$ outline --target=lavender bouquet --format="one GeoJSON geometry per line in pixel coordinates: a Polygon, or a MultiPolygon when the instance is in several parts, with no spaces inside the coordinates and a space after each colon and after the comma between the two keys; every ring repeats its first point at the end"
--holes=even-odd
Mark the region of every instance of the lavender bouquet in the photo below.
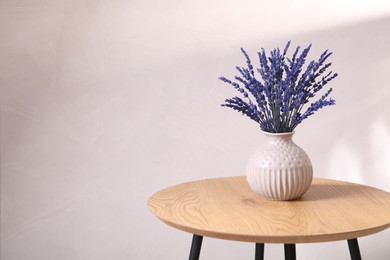
{"type": "Polygon", "coordinates": [[[255,72],[248,54],[241,48],[242,52],[246,58],[247,68],[237,66],[236,68],[241,76],[235,76],[235,82],[224,77],[220,77],[219,79],[231,85],[241,93],[245,99],[245,101],[237,96],[226,100],[222,106],[229,107],[247,116],[258,123],[262,131],[273,133],[277,133],[292,132],[298,124],[318,110],[326,106],[330,106],[335,104],[335,100],[328,98],[329,94],[333,91],[331,87],[317,100],[309,105],[306,105],[325,85],[339,75],[327,70],[332,64],[326,62],[328,58],[332,53],[327,50],[321,55],[317,61],[311,61],[303,72],[303,66],[311,47],[311,44],[300,52],[300,45],[296,48],[291,59],[285,56],[290,46],[290,40],[286,45],[282,54],[279,48],[272,50],[267,58],[264,48],[258,54],[260,66],[257,70],[262,81],[258,80],[255,75],[255,72]]]}

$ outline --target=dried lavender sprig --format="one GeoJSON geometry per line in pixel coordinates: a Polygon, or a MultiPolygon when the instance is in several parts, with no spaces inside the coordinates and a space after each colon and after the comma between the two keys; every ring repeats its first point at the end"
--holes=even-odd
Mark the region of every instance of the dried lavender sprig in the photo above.
{"type": "Polygon", "coordinates": [[[253,66],[249,57],[245,50],[241,47],[241,52],[245,55],[247,68],[240,67],[236,67],[242,76],[234,76],[238,83],[220,76],[220,79],[236,88],[248,101],[246,102],[236,97],[226,100],[223,106],[230,107],[246,115],[258,123],[263,131],[272,132],[288,132],[293,130],[298,124],[318,110],[326,106],[335,105],[335,100],[326,98],[333,89],[329,89],[321,98],[310,105],[303,114],[301,112],[305,106],[325,85],[339,75],[331,72],[319,79],[319,78],[332,64],[324,62],[333,54],[327,50],[323,52],[317,61],[311,61],[304,71],[302,69],[311,48],[311,44],[300,52],[300,45],[296,48],[291,59],[286,56],[291,42],[287,42],[282,54],[279,48],[272,50],[268,58],[263,48],[258,54],[260,66],[256,71],[260,74],[262,82],[256,79],[253,66]],[[257,106],[252,102],[250,96],[253,96],[257,106]],[[244,87],[239,87],[241,83],[244,87]]]}

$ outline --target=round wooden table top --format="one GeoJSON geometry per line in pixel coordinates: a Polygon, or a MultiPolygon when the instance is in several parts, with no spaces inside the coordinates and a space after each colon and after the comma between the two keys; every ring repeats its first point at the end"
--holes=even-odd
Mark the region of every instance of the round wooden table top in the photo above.
{"type": "Polygon", "coordinates": [[[149,210],[168,225],[184,231],[203,236],[223,239],[263,243],[299,243],[320,242],[351,239],[375,233],[390,227],[390,193],[371,187],[347,182],[325,179],[313,179],[313,183],[307,193],[300,200],[290,201],[273,201],[261,198],[252,191],[248,185],[245,176],[210,179],[190,182],[170,187],[160,191],[151,196],[148,202],[149,210]]]}

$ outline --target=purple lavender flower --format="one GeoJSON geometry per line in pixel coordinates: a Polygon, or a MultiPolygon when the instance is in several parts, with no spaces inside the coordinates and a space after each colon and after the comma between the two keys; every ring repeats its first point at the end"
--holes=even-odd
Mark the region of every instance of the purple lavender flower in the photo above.
{"type": "Polygon", "coordinates": [[[235,77],[235,82],[224,77],[220,77],[219,79],[231,85],[245,97],[245,101],[238,97],[234,97],[230,99],[226,99],[222,106],[229,107],[247,116],[258,123],[262,130],[268,132],[276,133],[293,131],[297,125],[323,107],[328,106],[335,105],[335,100],[327,97],[332,92],[332,88],[328,89],[322,97],[309,105],[305,105],[328,83],[339,75],[331,71],[325,74],[332,63],[326,63],[327,59],[333,54],[326,49],[318,59],[310,62],[304,71],[302,66],[305,64],[307,56],[311,48],[311,44],[300,52],[300,45],[296,48],[290,60],[286,55],[290,46],[290,40],[286,45],[282,53],[278,47],[271,51],[268,57],[263,48],[258,54],[260,67],[255,70],[249,57],[245,50],[241,47],[241,51],[245,57],[247,68],[237,66],[236,68],[240,75],[235,77]],[[255,71],[260,73],[256,76],[255,71]]]}

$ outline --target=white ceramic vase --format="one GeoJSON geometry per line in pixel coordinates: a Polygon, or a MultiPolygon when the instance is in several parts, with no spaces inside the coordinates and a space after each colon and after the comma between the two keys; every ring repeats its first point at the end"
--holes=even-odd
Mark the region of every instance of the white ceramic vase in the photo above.
{"type": "Polygon", "coordinates": [[[266,137],[266,142],[251,155],[248,162],[246,172],[248,183],[252,190],[259,195],[267,199],[283,201],[292,200],[299,198],[308,190],[311,184],[313,176],[312,166],[309,158],[305,151],[295,144],[292,139],[294,132],[286,133],[268,133],[264,132],[266,137]]]}

